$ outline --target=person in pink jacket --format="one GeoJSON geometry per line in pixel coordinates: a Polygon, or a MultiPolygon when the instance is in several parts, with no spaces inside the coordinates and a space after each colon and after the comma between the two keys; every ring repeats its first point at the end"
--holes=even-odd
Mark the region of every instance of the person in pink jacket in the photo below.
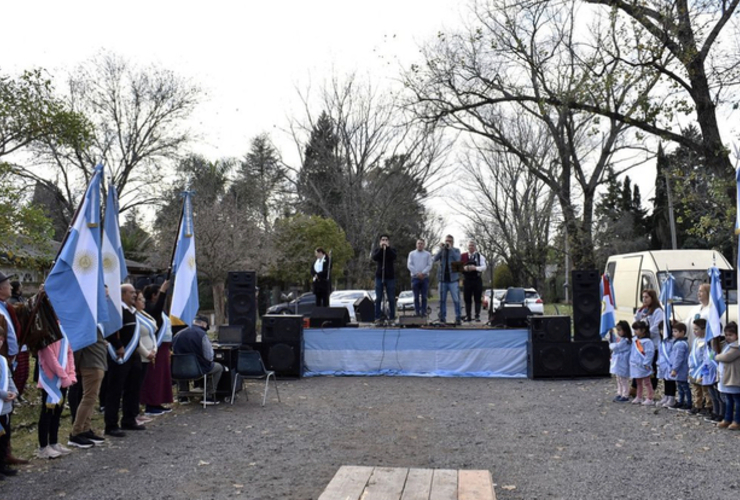
{"type": "Polygon", "coordinates": [[[69,454],[70,450],[57,441],[61,417],[65,402],[67,388],[77,382],[76,377],[73,353],[66,338],[63,338],[38,351],[38,359],[40,367],[38,386],[41,390],[42,403],[38,427],[38,438],[40,447],[37,453],[37,457],[50,459],[69,454]]]}

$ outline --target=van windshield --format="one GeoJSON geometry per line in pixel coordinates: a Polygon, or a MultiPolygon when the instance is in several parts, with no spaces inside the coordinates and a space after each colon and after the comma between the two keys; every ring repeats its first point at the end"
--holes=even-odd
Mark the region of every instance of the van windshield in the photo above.
{"type": "MultiPolygon", "coordinates": [[[[674,303],[688,305],[700,303],[697,295],[700,284],[709,282],[709,277],[706,271],[691,270],[685,271],[670,271],[675,280],[674,295],[674,303]]],[[[729,304],[737,303],[737,291],[732,289],[729,293],[729,304]]],[[[663,271],[657,273],[659,281],[662,286],[667,277],[667,273],[663,271]]]]}

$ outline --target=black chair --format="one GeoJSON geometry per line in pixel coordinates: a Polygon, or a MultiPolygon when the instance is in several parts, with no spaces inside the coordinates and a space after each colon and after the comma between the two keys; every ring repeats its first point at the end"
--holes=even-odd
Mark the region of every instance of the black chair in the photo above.
{"type": "MultiPolygon", "coordinates": [[[[262,406],[265,407],[270,377],[272,377],[278,400],[280,403],[280,398],[275,376],[275,372],[266,370],[266,369],[259,352],[254,350],[240,350],[238,354],[236,371],[235,372],[232,390],[231,403],[234,403],[237,384],[243,384],[244,379],[265,379],[265,388],[262,406]]],[[[248,399],[247,391],[244,392],[248,399]]]]}
{"type": "Polygon", "coordinates": [[[207,373],[203,373],[196,354],[192,353],[184,354],[171,354],[171,375],[173,380],[177,381],[188,382],[198,380],[202,378],[203,384],[203,392],[197,391],[182,391],[178,390],[178,396],[202,396],[202,404],[204,408],[208,405],[207,394],[207,373]]]}

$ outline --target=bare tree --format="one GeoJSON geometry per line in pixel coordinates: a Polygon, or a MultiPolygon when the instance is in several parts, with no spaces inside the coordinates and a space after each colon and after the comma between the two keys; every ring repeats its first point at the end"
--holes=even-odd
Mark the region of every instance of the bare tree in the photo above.
{"type": "Polygon", "coordinates": [[[429,196],[432,186],[443,166],[442,162],[448,148],[440,133],[430,128],[411,123],[397,104],[394,95],[381,92],[370,84],[360,82],[353,74],[345,80],[335,78],[324,87],[318,100],[322,113],[316,120],[307,94],[302,96],[306,111],[305,120],[292,122],[291,131],[301,154],[301,166],[291,168],[301,208],[306,212],[334,219],[343,229],[355,253],[355,259],[348,263],[349,282],[354,282],[366,276],[370,252],[380,232],[389,231],[396,234],[403,230],[403,221],[416,220],[417,224],[405,230],[420,234],[424,210],[422,203],[429,196]]]}
{"type": "Polygon", "coordinates": [[[70,144],[51,138],[42,139],[35,148],[36,165],[21,169],[21,176],[47,186],[56,185],[61,189],[47,191],[56,193],[64,199],[57,200],[66,208],[66,218],[70,218],[95,164],[104,162],[121,196],[121,212],[138,205],[155,203],[160,199],[162,182],[167,166],[180,157],[181,149],[191,137],[184,123],[198,103],[199,89],[171,71],[157,67],[139,67],[115,54],[104,52],[80,66],[68,78],[67,103],[73,111],[87,117],[94,129],[91,139],[70,144]],[[53,169],[54,175],[49,177],[49,167],[53,169]]]}

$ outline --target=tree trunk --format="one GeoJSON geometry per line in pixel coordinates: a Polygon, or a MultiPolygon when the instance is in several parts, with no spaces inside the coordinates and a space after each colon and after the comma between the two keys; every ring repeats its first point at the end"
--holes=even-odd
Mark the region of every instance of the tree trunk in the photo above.
{"type": "Polygon", "coordinates": [[[226,324],[225,305],[226,305],[225,294],[225,282],[222,280],[213,283],[212,288],[215,316],[215,326],[226,324]]]}

